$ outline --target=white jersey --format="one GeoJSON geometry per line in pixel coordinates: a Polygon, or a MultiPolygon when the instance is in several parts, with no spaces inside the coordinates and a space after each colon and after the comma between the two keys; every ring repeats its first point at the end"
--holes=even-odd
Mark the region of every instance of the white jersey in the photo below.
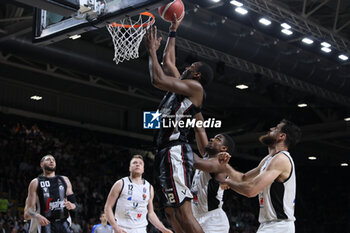
{"type": "Polygon", "coordinates": [[[118,225],[122,228],[134,229],[141,228],[145,228],[148,224],[146,216],[148,212],[147,206],[150,198],[151,186],[149,182],[144,179],[141,185],[133,183],[129,177],[122,178],[123,184],[121,192],[117,200],[115,211],[115,218],[118,225]]]}
{"type": "MultiPolygon", "coordinates": [[[[290,161],[291,165],[291,172],[289,176],[286,181],[282,182],[275,181],[271,184],[263,189],[259,194],[259,205],[260,203],[259,221],[261,223],[268,222],[278,220],[284,220],[295,221],[294,213],[294,209],[296,192],[296,183],[295,168],[293,160],[288,151],[281,151],[277,153],[282,153],[288,157],[290,161]]],[[[261,168],[260,173],[264,171],[273,159],[275,154],[267,159],[261,168]]]]}
{"type": "Polygon", "coordinates": [[[214,179],[214,175],[210,173],[204,172],[196,169],[193,179],[191,191],[193,195],[192,203],[192,207],[193,213],[196,218],[200,217],[209,212],[218,208],[222,208],[223,200],[222,202],[224,190],[220,186],[220,184],[214,179]]]}

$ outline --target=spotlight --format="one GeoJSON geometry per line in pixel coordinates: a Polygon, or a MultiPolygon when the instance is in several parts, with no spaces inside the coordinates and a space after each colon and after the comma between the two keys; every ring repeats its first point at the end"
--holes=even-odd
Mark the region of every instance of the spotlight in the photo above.
{"type": "Polygon", "coordinates": [[[310,44],[309,45],[314,43],[315,42],[311,39],[306,37],[302,39],[302,42],[306,44],[310,44]]]}
{"type": "Polygon", "coordinates": [[[290,30],[285,28],[281,30],[281,32],[287,35],[291,35],[294,33],[290,30]]]}
{"type": "Polygon", "coordinates": [[[82,36],[79,34],[78,34],[68,37],[73,40],[80,38],[82,36]]]}
{"type": "Polygon", "coordinates": [[[265,18],[260,18],[259,22],[262,24],[267,26],[271,24],[271,21],[265,18]]]}
{"type": "Polygon", "coordinates": [[[328,48],[332,46],[330,44],[326,42],[322,42],[321,44],[323,47],[327,47],[328,48]]]}
{"type": "Polygon", "coordinates": [[[308,159],[311,160],[316,160],[318,158],[315,156],[309,156],[308,159]]]}
{"type": "Polygon", "coordinates": [[[243,6],[243,3],[242,3],[238,1],[233,0],[229,2],[231,3],[231,4],[236,6],[239,7],[243,6]]]}
{"type": "Polygon", "coordinates": [[[303,103],[296,105],[300,108],[303,108],[309,106],[305,103],[303,103]]]}
{"type": "Polygon", "coordinates": [[[33,95],[35,96],[31,96],[30,99],[37,101],[41,100],[42,98],[42,96],[41,96],[33,95]]]}
{"type": "Polygon", "coordinates": [[[247,11],[246,9],[241,7],[237,7],[236,9],[235,7],[235,11],[240,14],[242,15],[246,15],[248,13],[248,9],[247,11]]]}
{"type": "Polygon", "coordinates": [[[322,47],[321,50],[326,53],[328,53],[332,51],[329,47],[322,47]]]}
{"type": "Polygon", "coordinates": [[[242,89],[246,89],[249,87],[247,85],[241,84],[240,85],[236,85],[236,88],[239,89],[244,90],[242,89]]]}
{"type": "Polygon", "coordinates": [[[338,56],[338,58],[344,61],[348,60],[348,56],[347,56],[343,54],[342,54],[338,56]]]}
{"type": "Polygon", "coordinates": [[[291,29],[291,26],[290,25],[286,23],[282,23],[281,26],[282,27],[285,29],[291,29]]]}
{"type": "Polygon", "coordinates": [[[348,165],[348,163],[341,163],[340,166],[345,167],[349,166],[348,165]]]}

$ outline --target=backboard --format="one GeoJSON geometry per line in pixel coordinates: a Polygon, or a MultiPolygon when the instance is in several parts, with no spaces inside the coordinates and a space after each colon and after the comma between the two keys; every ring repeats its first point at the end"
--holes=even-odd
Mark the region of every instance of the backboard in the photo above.
{"type": "Polygon", "coordinates": [[[48,44],[53,43],[66,38],[92,30],[99,28],[104,27],[108,24],[128,16],[132,17],[142,12],[151,10],[171,1],[169,0],[80,0],[80,9],[73,15],[66,17],[46,10],[35,8],[34,18],[33,43],[48,44]]]}

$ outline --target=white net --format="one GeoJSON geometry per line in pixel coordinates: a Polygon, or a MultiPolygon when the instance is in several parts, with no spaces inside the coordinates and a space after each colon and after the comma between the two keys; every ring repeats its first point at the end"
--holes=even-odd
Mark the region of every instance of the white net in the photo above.
{"type": "Polygon", "coordinates": [[[115,52],[113,61],[117,64],[126,60],[134,59],[139,57],[139,47],[142,40],[146,32],[146,29],[154,23],[154,16],[149,13],[145,12],[140,14],[138,20],[134,21],[130,18],[126,18],[122,19],[119,23],[115,23],[107,25],[107,28],[112,37],[115,52]]]}

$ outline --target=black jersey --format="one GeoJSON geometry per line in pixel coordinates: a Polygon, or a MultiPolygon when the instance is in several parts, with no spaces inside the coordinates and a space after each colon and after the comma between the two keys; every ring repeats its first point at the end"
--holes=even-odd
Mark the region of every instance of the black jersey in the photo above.
{"type": "Polygon", "coordinates": [[[188,97],[169,92],[164,96],[164,97],[158,109],[161,114],[161,128],[157,132],[155,136],[155,143],[158,148],[163,148],[169,145],[170,143],[179,144],[188,142],[187,138],[190,131],[191,125],[191,121],[194,115],[200,112],[200,108],[196,107],[189,99],[188,97]],[[183,124],[178,124],[181,120],[183,124]]]}
{"type": "Polygon", "coordinates": [[[47,218],[47,219],[51,221],[60,220],[68,218],[68,211],[64,205],[64,199],[66,196],[67,185],[63,177],[59,176],[50,177],[38,176],[38,184],[37,193],[39,198],[40,208],[40,214],[47,218]]]}

